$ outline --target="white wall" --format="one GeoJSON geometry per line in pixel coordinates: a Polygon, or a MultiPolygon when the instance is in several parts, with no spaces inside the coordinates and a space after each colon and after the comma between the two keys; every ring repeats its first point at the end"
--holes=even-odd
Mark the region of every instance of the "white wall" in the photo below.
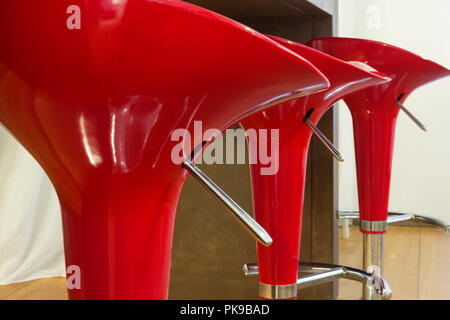
{"type": "Polygon", "coordinates": [[[0,284],[3,284],[40,278],[65,275],[64,258],[62,243],[62,231],[60,210],[55,191],[46,175],[37,163],[23,147],[4,129],[0,126],[0,284]]]}
{"type": "MultiPolygon", "coordinates": [[[[418,89],[406,99],[405,106],[427,126],[428,132],[422,131],[401,111],[397,125],[390,196],[389,210],[393,211],[412,212],[450,219],[450,77],[432,83],[418,89]]],[[[357,37],[381,41],[404,48],[450,68],[450,1],[446,0],[423,1],[419,0],[339,0],[339,12],[338,35],[342,37],[357,37]]],[[[354,209],[358,207],[351,117],[344,103],[339,104],[339,148],[345,159],[339,170],[339,209],[354,209]]]]}

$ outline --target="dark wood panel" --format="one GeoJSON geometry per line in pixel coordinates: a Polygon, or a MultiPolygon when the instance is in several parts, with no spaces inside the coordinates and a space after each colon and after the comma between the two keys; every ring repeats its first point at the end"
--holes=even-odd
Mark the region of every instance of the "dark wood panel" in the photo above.
{"type": "MultiPolygon", "coordinates": [[[[334,263],[338,263],[338,249],[337,220],[334,215],[337,209],[337,162],[329,152],[316,137],[313,137],[310,148],[311,156],[311,185],[312,201],[311,205],[312,229],[312,236],[311,240],[312,248],[312,261],[317,262],[334,263]]],[[[324,134],[332,141],[336,140],[335,135],[337,126],[334,108],[331,108],[323,117],[319,123],[319,127],[324,134]]],[[[321,17],[316,19],[312,23],[312,38],[326,36],[332,34],[333,20],[321,17]]],[[[312,293],[313,298],[328,299],[333,299],[337,297],[337,282],[314,287],[312,293]]]]}
{"type": "Polygon", "coordinates": [[[305,43],[311,39],[312,27],[312,18],[306,17],[302,19],[292,18],[274,18],[270,19],[264,18],[244,18],[240,19],[240,21],[262,33],[280,37],[292,40],[301,43],[305,43]]]}
{"type": "Polygon", "coordinates": [[[327,15],[327,13],[309,2],[304,0],[184,0],[186,1],[219,13],[226,16],[235,18],[254,17],[264,18],[283,17],[298,17],[327,15]]]}

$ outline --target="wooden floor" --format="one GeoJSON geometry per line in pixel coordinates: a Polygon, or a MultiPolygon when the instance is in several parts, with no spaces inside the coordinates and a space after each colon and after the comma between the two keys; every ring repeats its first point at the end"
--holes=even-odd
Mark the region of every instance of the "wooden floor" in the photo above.
{"type": "MultiPolygon", "coordinates": [[[[388,231],[385,236],[385,265],[384,276],[390,285],[393,292],[393,299],[409,300],[424,299],[450,299],[450,236],[438,229],[426,227],[389,226],[388,231]]],[[[339,264],[362,268],[362,235],[356,226],[351,226],[350,231],[350,239],[339,239],[339,264]]],[[[340,279],[339,286],[339,299],[359,299],[361,295],[361,285],[355,282],[340,279]]]]}
{"type": "Polygon", "coordinates": [[[0,286],[0,300],[63,300],[67,299],[66,282],[65,278],[61,277],[55,278],[47,278],[0,286]]]}
{"type": "MultiPolygon", "coordinates": [[[[436,229],[425,227],[403,227],[390,227],[385,239],[385,277],[388,281],[393,291],[393,299],[450,299],[450,237],[441,231],[436,229]]],[[[50,278],[0,286],[0,299],[37,299],[41,300],[52,299],[67,299],[64,278],[50,278]]],[[[361,268],[362,262],[362,235],[354,225],[350,230],[350,239],[340,239],[339,244],[340,264],[361,268]]],[[[361,295],[361,284],[342,279],[339,283],[339,299],[359,299],[361,295]]]]}

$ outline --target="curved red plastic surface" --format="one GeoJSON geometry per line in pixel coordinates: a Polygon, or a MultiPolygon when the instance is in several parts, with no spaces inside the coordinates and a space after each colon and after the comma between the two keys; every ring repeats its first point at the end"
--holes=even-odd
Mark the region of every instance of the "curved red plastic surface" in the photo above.
{"type": "Polygon", "coordinates": [[[443,77],[450,75],[450,71],[443,67],[429,60],[424,59],[417,55],[400,48],[376,41],[347,38],[329,38],[314,39],[308,44],[319,50],[346,61],[358,61],[366,63],[391,77],[393,81],[377,86],[368,88],[345,98],[345,101],[351,112],[353,120],[356,162],[360,216],[363,220],[378,221],[386,220],[388,213],[389,192],[396,119],[400,109],[395,102],[402,94],[400,101],[403,103],[410,93],[415,89],[425,84],[443,77]]]}
{"type": "MultiPolygon", "coordinates": [[[[279,38],[272,38],[302,56],[319,68],[326,75],[330,82],[330,89],[281,104],[248,117],[240,124],[246,129],[279,129],[279,171],[273,175],[261,175],[260,169],[265,166],[259,163],[250,166],[252,184],[254,212],[256,219],[269,233],[273,239],[273,246],[267,247],[258,244],[258,257],[259,275],[261,283],[276,285],[283,285],[296,283],[299,258],[300,237],[308,147],[312,132],[310,128],[302,121],[308,110],[315,108],[309,119],[315,125],[332,104],[346,95],[361,89],[388,81],[390,79],[374,71],[370,72],[325,54],[309,47],[279,38]]],[[[249,152],[257,150],[249,147],[249,152]]],[[[256,159],[257,155],[250,155],[256,159]]]]}
{"type": "Polygon", "coordinates": [[[203,129],[214,128],[222,130],[248,114],[279,102],[328,87],[328,82],[320,72],[302,58],[251,29],[217,14],[180,1],[100,0],[76,1],[81,10],[81,30],[66,29],[67,9],[75,1],[59,0],[25,1],[0,1],[0,120],[37,160],[49,176],[57,192],[62,208],[66,265],[78,265],[81,270],[81,289],[69,289],[69,299],[165,299],[168,295],[173,227],[177,203],[187,172],[171,160],[171,150],[179,141],[171,141],[171,133],[178,128],[187,128],[192,137],[193,120],[203,120],[203,129]]]}

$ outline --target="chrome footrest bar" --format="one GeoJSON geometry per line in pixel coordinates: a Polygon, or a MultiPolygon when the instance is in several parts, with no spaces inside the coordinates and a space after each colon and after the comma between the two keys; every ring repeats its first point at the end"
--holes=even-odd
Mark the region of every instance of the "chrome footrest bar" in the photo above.
{"type": "Polygon", "coordinates": [[[191,175],[215,197],[232,215],[256,240],[269,247],[272,243],[272,239],[265,229],[260,226],[254,219],[221,189],[204,173],[192,162],[188,159],[183,162],[183,167],[189,171],[191,175]]]}
{"type": "Polygon", "coordinates": [[[402,93],[398,98],[396,101],[397,106],[403,111],[404,111],[409,118],[421,129],[426,132],[427,132],[427,130],[425,126],[406,108],[400,101],[400,100],[404,94],[402,93]]]}
{"type": "Polygon", "coordinates": [[[359,211],[357,210],[338,210],[336,213],[337,220],[338,219],[359,219],[359,211]]]}
{"type": "MultiPolygon", "coordinates": [[[[437,218],[420,215],[415,214],[411,213],[390,212],[387,220],[387,224],[398,223],[402,222],[409,221],[428,224],[428,225],[437,227],[450,234],[450,222],[444,219],[437,218]]],[[[355,210],[341,210],[337,212],[337,219],[359,219],[359,211],[355,210]]]]}
{"type": "Polygon", "coordinates": [[[388,224],[391,223],[399,222],[404,221],[411,221],[416,222],[423,223],[435,226],[450,234],[450,222],[444,219],[437,218],[425,216],[409,213],[407,214],[395,212],[389,212],[388,224]]]}
{"type": "Polygon", "coordinates": [[[343,162],[344,160],[340,153],[337,149],[333,144],[309,119],[309,118],[314,110],[314,108],[313,108],[307,111],[307,113],[303,119],[303,121],[312,131],[319,139],[322,143],[332,154],[338,161],[343,162]]]}
{"type": "MultiPolygon", "coordinates": [[[[298,274],[310,274],[306,276],[298,278],[297,283],[297,288],[300,289],[322,284],[341,279],[346,279],[356,281],[365,284],[371,284],[375,289],[379,298],[386,301],[392,297],[392,292],[387,281],[380,277],[362,270],[350,267],[332,264],[303,262],[299,264],[298,274]]],[[[243,265],[243,271],[245,276],[255,276],[259,274],[257,263],[252,263],[243,265]]]]}

